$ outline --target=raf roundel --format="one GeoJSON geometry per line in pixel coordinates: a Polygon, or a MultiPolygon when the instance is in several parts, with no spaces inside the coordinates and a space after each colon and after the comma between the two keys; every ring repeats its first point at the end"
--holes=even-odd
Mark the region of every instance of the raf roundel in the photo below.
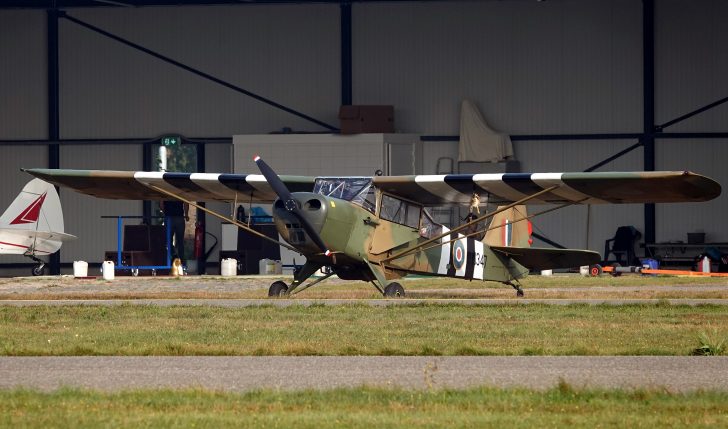
{"type": "Polygon", "coordinates": [[[456,270],[460,270],[464,266],[465,262],[465,247],[462,241],[455,241],[453,248],[453,265],[456,270]]]}

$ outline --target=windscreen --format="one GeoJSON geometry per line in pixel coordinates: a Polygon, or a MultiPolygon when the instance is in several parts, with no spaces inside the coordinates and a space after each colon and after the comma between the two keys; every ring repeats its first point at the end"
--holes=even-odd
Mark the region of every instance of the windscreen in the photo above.
{"type": "Polygon", "coordinates": [[[365,177],[348,177],[344,178],[328,177],[316,179],[314,185],[314,193],[326,196],[345,200],[361,206],[370,211],[374,212],[375,206],[375,196],[371,178],[365,177]]]}

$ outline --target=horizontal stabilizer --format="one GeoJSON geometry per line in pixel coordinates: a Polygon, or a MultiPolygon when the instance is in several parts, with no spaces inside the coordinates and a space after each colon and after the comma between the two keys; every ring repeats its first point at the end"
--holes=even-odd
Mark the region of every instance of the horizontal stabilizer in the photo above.
{"type": "Polygon", "coordinates": [[[595,264],[601,261],[601,257],[599,253],[593,251],[570,249],[534,248],[500,247],[490,247],[495,252],[511,258],[520,264],[532,270],[542,270],[568,268],[572,268],[595,264]]]}
{"type": "Polygon", "coordinates": [[[78,238],[73,235],[60,232],[48,231],[44,231],[24,230],[16,229],[0,228],[0,234],[7,234],[25,238],[35,238],[44,240],[48,240],[64,242],[75,240],[78,238]]]}

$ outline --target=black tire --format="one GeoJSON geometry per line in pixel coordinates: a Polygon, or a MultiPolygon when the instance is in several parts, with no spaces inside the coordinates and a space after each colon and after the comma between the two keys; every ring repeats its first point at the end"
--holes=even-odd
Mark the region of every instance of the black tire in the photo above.
{"type": "Polygon", "coordinates": [[[400,298],[405,296],[405,292],[403,287],[399,283],[393,282],[386,286],[384,290],[384,296],[390,298],[400,298]]]}
{"type": "Polygon", "coordinates": [[[271,297],[279,297],[285,295],[288,290],[288,286],[284,282],[280,281],[275,281],[277,282],[272,283],[269,289],[268,296],[271,297]]]}
{"type": "Polygon", "coordinates": [[[589,266],[589,272],[590,276],[595,277],[596,277],[600,276],[603,272],[601,265],[597,264],[596,264],[589,266]]]}
{"type": "Polygon", "coordinates": [[[42,275],[44,270],[44,266],[37,266],[32,268],[32,275],[34,276],[38,276],[42,275]]]}

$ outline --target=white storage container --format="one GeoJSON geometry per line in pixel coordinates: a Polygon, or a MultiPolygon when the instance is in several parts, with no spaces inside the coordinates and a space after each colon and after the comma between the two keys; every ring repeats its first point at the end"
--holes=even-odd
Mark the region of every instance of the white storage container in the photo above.
{"type": "Polygon", "coordinates": [[[104,261],[102,265],[102,272],[104,280],[113,280],[114,278],[114,262],[112,261],[104,261]]]}
{"type": "Polygon", "coordinates": [[[84,261],[74,261],[73,264],[73,272],[74,277],[88,277],[88,263],[84,261]]]}
{"type": "Polygon", "coordinates": [[[226,258],[221,261],[221,275],[226,277],[231,276],[235,276],[237,273],[237,260],[233,258],[226,258]]]}

